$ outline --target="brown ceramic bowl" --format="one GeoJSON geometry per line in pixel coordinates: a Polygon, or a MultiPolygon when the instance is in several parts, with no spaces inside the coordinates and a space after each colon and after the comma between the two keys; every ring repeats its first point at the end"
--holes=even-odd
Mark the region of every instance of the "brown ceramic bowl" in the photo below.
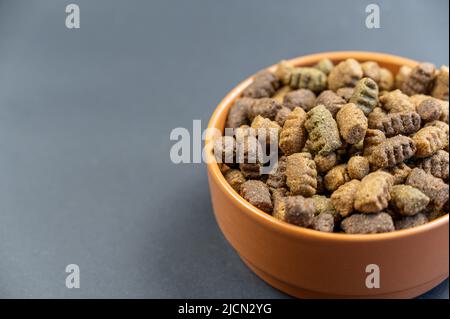
{"type": "MultiPolygon", "coordinates": [[[[240,256],[246,265],[267,283],[292,296],[303,298],[413,298],[431,289],[448,277],[449,269],[449,219],[448,214],[424,225],[410,229],[381,234],[355,235],[336,233],[324,233],[287,224],[256,208],[250,204],[231,188],[224,178],[211,152],[207,152],[209,185],[215,217],[224,235],[240,256]],[[366,288],[366,266],[370,264],[377,264],[380,270],[380,288],[366,288]]],[[[375,61],[394,72],[403,65],[414,66],[416,62],[402,57],[370,52],[331,52],[303,56],[290,61],[296,66],[310,66],[326,56],[335,62],[351,58],[361,61],[375,61]]],[[[251,81],[249,77],[230,92],[217,107],[212,116],[208,127],[223,130],[229,108],[251,81]]],[[[206,137],[206,145],[211,145],[212,133],[206,137]]]]}

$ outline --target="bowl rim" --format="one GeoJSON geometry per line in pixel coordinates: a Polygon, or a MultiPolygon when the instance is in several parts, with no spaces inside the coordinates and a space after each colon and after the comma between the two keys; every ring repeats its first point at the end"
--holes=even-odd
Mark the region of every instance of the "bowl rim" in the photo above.
{"type": "MultiPolygon", "coordinates": [[[[283,232],[295,237],[306,237],[325,240],[362,242],[388,240],[398,239],[412,236],[431,231],[437,228],[448,226],[449,218],[449,213],[425,224],[407,229],[390,232],[374,234],[360,234],[328,233],[293,225],[279,220],[271,215],[264,212],[252,205],[239,195],[228,183],[219,168],[212,151],[207,151],[206,154],[208,172],[210,176],[217,184],[222,192],[229,198],[249,217],[258,222],[279,232],[283,232]]],[[[286,60],[290,63],[294,64],[311,65],[321,59],[326,58],[336,61],[353,58],[359,61],[375,61],[381,63],[414,66],[419,62],[410,59],[395,55],[377,52],[361,51],[333,51],[306,55],[286,60]]],[[[218,120],[224,112],[227,112],[232,103],[239,97],[244,89],[252,82],[254,74],[241,82],[236,86],[223,98],[214,111],[210,118],[208,125],[208,129],[217,128],[218,120]]],[[[205,139],[205,148],[212,143],[214,136],[207,132],[205,139]]],[[[273,71],[276,67],[276,64],[264,69],[273,71]]]]}

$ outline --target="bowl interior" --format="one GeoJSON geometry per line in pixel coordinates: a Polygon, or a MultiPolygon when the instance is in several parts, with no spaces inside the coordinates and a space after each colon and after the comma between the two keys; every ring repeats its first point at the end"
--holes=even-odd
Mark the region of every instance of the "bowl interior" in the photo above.
{"type": "MultiPolygon", "coordinates": [[[[354,234],[326,233],[289,224],[279,220],[251,205],[245,200],[228,184],[220,170],[212,151],[212,143],[217,136],[218,132],[223,132],[229,108],[240,96],[242,92],[252,81],[253,75],[240,83],[226,95],[217,107],[212,116],[208,125],[208,131],[205,138],[205,151],[208,169],[210,176],[216,179],[222,189],[233,201],[237,201],[242,210],[256,219],[268,223],[274,227],[280,227],[280,231],[288,231],[295,235],[307,235],[340,240],[380,240],[393,237],[408,236],[418,232],[428,231],[443,224],[448,224],[449,216],[447,214],[423,225],[408,229],[386,233],[374,234],[354,234]]],[[[413,60],[397,56],[381,53],[353,51],[342,51],[340,52],[326,52],[304,56],[288,60],[292,65],[299,66],[309,66],[313,65],[323,58],[328,58],[335,63],[342,61],[349,58],[353,58],[360,62],[371,61],[377,62],[380,66],[388,69],[395,75],[403,65],[413,67],[418,63],[413,60]]],[[[266,69],[274,71],[277,65],[272,65],[266,69]]]]}

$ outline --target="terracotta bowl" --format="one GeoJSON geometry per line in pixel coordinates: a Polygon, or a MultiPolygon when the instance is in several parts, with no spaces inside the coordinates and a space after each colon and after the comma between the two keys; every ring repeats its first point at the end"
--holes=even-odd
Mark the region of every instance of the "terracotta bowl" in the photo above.
{"type": "MultiPolygon", "coordinates": [[[[207,151],[206,155],[209,184],[213,208],[217,222],[224,235],[240,256],[244,263],[265,281],[274,287],[290,295],[301,298],[411,298],[419,295],[436,286],[448,277],[449,269],[449,219],[448,214],[419,227],[384,234],[354,235],[335,233],[324,233],[287,224],[252,206],[230,187],[221,173],[212,153],[207,151]],[[366,266],[374,263],[380,268],[380,288],[366,288],[366,266]]],[[[361,61],[375,61],[394,72],[404,65],[413,66],[418,62],[397,56],[368,52],[328,52],[296,58],[290,61],[296,66],[310,66],[326,56],[335,62],[351,58],[361,61]]],[[[252,80],[248,78],[231,91],[218,105],[211,118],[208,127],[223,130],[229,108],[240,95],[243,90],[252,80]]],[[[210,147],[213,135],[207,134],[206,145],[210,147]]]]}

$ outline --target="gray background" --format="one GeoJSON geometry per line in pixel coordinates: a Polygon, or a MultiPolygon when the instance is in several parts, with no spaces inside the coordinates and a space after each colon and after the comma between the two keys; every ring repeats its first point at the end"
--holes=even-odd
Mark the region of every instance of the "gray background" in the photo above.
{"type": "MultiPolygon", "coordinates": [[[[124,297],[216,297],[283,298],[287,296],[265,284],[245,267],[219,231],[212,214],[204,164],[173,165],[169,159],[170,131],[176,127],[192,128],[192,119],[201,119],[205,125],[215,106],[228,91],[241,80],[256,71],[281,59],[322,51],[355,49],[387,52],[448,65],[448,1],[380,1],[382,29],[370,30],[365,28],[365,6],[371,1],[258,1],[254,0],[128,1],[73,0],[81,7],[81,30],[68,30],[64,26],[66,1],[34,1],[0,0],[0,297],[14,298],[45,297],[124,297]],[[65,265],[75,263],[81,267],[81,288],[69,290],[65,286],[65,265]]],[[[448,281],[423,297],[430,298],[448,298],[448,281]]]]}

